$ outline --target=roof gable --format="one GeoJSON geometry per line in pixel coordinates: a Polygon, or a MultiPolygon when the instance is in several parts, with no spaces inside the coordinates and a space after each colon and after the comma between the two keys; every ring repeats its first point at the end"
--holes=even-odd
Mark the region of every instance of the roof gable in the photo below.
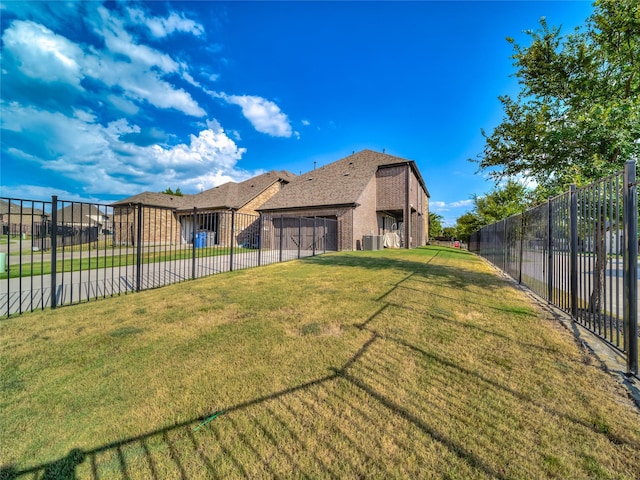
{"type": "Polygon", "coordinates": [[[196,194],[187,194],[179,196],[153,192],[144,192],[113,203],[112,206],[121,206],[140,203],[150,206],[165,207],[183,210],[196,208],[203,209],[238,209],[245,205],[265,190],[275,182],[283,181],[287,184],[297,176],[287,171],[270,171],[239,183],[233,182],[228,182],[196,194]]]}
{"type": "Polygon", "coordinates": [[[380,167],[388,165],[409,164],[414,163],[402,158],[369,150],[364,150],[299,176],[263,205],[259,210],[272,210],[343,205],[355,205],[363,192],[380,167]]]}

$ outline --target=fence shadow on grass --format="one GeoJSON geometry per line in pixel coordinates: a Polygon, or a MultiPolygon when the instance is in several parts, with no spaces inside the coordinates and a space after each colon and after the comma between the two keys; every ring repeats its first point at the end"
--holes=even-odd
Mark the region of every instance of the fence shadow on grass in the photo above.
{"type": "Polygon", "coordinates": [[[440,255],[445,251],[447,255],[462,256],[474,262],[480,262],[474,255],[465,251],[430,246],[414,250],[423,250],[427,253],[434,253],[430,256],[424,255],[425,261],[414,260],[407,258],[397,258],[378,252],[357,252],[352,255],[329,255],[314,257],[310,257],[300,260],[306,263],[329,266],[361,268],[375,270],[396,270],[403,271],[416,278],[427,277],[430,281],[436,276],[444,288],[463,288],[473,285],[484,290],[492,290],[496,287],[505,285],[505,280],[490,271],[479,271],[466,268],[458,263],[450,266],[446,263],[434,263],[434,260],[440,260],[446,258],[440,255]]]}
{"type": "MultiPolygon", "coordinates": [[[[534,472],[545,459],[527,454],[538,449],[536,437],[514,431],[508,422],[496,421],[502,412],[494,406],[501,405],[511,412],[523,411],[533,430],[561,419],[585,430],[605,435],[611,442],[621,445],[624,441],[575,416],[548,405],[542,400],[518,391],[484,372],[472,370],[458,361],[443,357],[413,337],[393,332],[386,323],[388,310],[406,308],[394,303],[388,294],[419,278],[422,272],[411,271],[406,262],[399,262],[408,274],[379,299],[381,308],[355,327],[369,335],[360,347],[343,365],[331,368],[327,375],[263,396],[222,408],[220,416],[205,424],[215,412],[207,412],[198,417],[90,449],[75,449],[60,459],[23,469],[10,466],[0,469],[0,478],[9,480],[18,478],[70,480],[74,479],[147,478],[158,480],[166,478],[291,477],[416,477],[427,472],[436,477],[458,472],[461,477],[509,478],[534,472]],[[399,376],[405,367],[416,368],[425,380],[411,383],[399,376]],[[482,427],[487,431],[468,439],[458,432],[470,429],[482,427]],[[517,442],[517,451],[512,450],[513,442],[517,442]]],[[[454,322],[444,316],[436,321],[454,322]]],[[[361,267],[363,258],[353,264],[361,267]]],[[[536,356],[545,351],[535,348],[536,356]]],[[[471,327],[461,321],[461,328],[471,327]]]]}
{"type": "MultiPolygon", "coordinates": [[[[499,473],[471,451],[426,423],[409,407],[400,404],[371,386],[371,378],[384,385],[398,381],[391,372],[373,364],[369,350],[384,339],[374,332],[354,355],[341,368],[333,368],[331,374],[296,386],[225,408],[218,424],[208,424],[205,435],[196,429],[210,414],[88,450],[74,449],[66,456],[51,462],[20,470],[9,466],[0,471],[0,479],[32,478],[42,480],[68,480],[84,478],[151,478],[158,480],[165,478],[214,478],[263,476],[274,477],[290,472],[295,475],[364,476],[371,474],[394,475],[388,470],[399,465],[387,464],[388,458],[377,455],[360,436],[363,428],[368,436],[383,428],[390,416],[397,417],[410,428],[417,429],[420,435],[441,444],[467,464],[489,476],[503,478],[499,473]],[[319,437],[304,439],[305,423],[320,419],[327,426],[319,428],[319,437]],[[352,371],[366,355],[368,360],[357,370],[373,372],[363,375],[352,371]],[[344,415],[343,411],[351,411],[354,415],[344,415]]],[[[416,446],[401,432],[389,431],[387,439],[410,453],[416,446]]]]}

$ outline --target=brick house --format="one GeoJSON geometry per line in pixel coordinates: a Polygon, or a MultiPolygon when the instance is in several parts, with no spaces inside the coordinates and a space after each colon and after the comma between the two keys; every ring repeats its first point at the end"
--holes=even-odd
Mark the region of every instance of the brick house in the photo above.
{"type": "Polygon", "coordinates": [[[139,210],[144,228],[141,234],[141,243],[146,244],[183,244],[193,242],[195,233],[204,233],[209,244],[220,244],[231,236],[231,226],[227,214],[233,211],[237,219],[234,229],[236,244],[241,244],[243,240],[242,231],[250,226],[259,214],[257,210],[263,203],[276,194],[296,176],[288,171],[271,171],[239,183],[229,182],[197,194],[180,196],[151,192],[146,192],[112,203],[114,219],[113,218],[114,242],[122,244],[134,244],[137,234],[137,216],[139,210]]]}
{"type": "Polygon", "coordinates": [[[338,231],[338,250],[356,250],[367,248],[367,240],[371,241],[370,237],[376,237],[384,242],[384,246],[409,248],[425,245],[428,234],[428,209],[429,193],[415,162],[383,153],[365,150],[299,176],[292,180],[287,186],[257,209],[261,213],[284,217],[293,215],[336,219],[338,231]]]}

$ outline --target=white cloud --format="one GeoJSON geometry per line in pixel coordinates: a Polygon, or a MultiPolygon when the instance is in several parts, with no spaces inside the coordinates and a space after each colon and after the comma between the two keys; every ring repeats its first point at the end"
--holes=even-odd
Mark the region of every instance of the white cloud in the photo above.
{"type": "Polygon", "coordinates": [[[465,208],[469,207],[473,205],[473,199],[469,199],[467,200],[456,201],[448,203],[441,201],[430,201],[429,206],[431,211],[444,212],[448,211],[451,209],[465,208]]]}
{"type": "Polygon", "coordinates": [[[63,82],[80,88],[80,82],[83,76],[81,69],[83,54],[82,50],[75,44],[44,26],[30,21],[14,20],[3,36],[4,49],[9,52],[16,58],[19,70],[26,76],[46,82],[63,82]]]}
{"type": "Polygon", "coordinates": [[[132,21],[139,24],[144,25],[148,28],[152,35],[158,38],[163,38],[175,32],[180,32],[189,33],[195,36],[200,36],[204,34],[204,29],[202,25],[194,21],[181,16],[172,11],[169,16],[165,18],[159,17],[147,17],[143,10],[136,8],[129,8],[127,10],[132,21]]]}
{"type": "Polygon", "coordinates": [[[309,126],[311,124],[310,121],[304,119],[300,122],[305,126],[309,126]]]}
{"type": "Polygon", "coordinates": [[[186,70],[187,66],[176,61],[168,55],[138,42],[125,28],[124,21],[115,13],[101,6],[97,10],[98,19],[91,17],[88,21],[94,23],[94,31],[103,39],[106,48],[102,50],[95,47],[74,43],[37,22],[14,20],[3,34],[3,49],[16,59],[17,69],[23,74],[44,83],[63,82],[82,91],[81,81],[86,78],[102,83],[108,87],[121,90],[121,101],[114,100],[114,94],[110,93],[110,103],[130,115],[135,109],[132,102],[139,103],[146,102],[160,109],[174,109],[191,116],[204,117],[206,113],[187,91],[168,82],[166,77],[176,73],[194,85],[198,84],[186,70]]]}
{"type": "MultiPolygon", "coordinates": [[[[106,200],[94,196],[80,195],[59,188],[47,186],[46,187],[35,185],[22,185],[18,186],[1,186],[0,195],[6,197],[28,199],[39,201],[51,201],[52,195],[56,195],[60,200],[85,202],[90,203],[100,203],[107,204],[113,202],[106,200]]],[[[39,208],[37,204],[35,208],[39,208]]]]}
{"type": "Polygon", "coordinates": [[[10,153],[19,161],[37,162],[43,168],[84,185],[84,189],[94,195],[103,194],[128,196],[144,190],[161,191],[168,185],[179,185],[186,194],[190,186],[194,193],[201,188],[210,188],[223,179],[245,179],[250,173],[236,169],[236,165],[246,150],[237,146],[215,120],[208,121],[206,129],[189,136],[189,141],[175,145],[159,145],[141,146],[123,141],[123,136],[141,131],[140,127],[122,119],[109,123],[106,127],[92,121],[92,112],[85,112],[74,117],[68,117],[60,113],[53,113],[13,103],[8,105],[3,104],[2,129],[13,131],[19,138],[10,153]],[[41,138],[42,144],[34,145],[32,138],[41,138]]]}
{"type": "Polygon", "coordinates": [[[275,103],[258,96],[240,95],[227,95],[222,93],[216,95],[229,103],[239,105],[242,109],[243,115],[248,119],[257,131],[276,137],[291,137],[293,133],[288,117],[280,109],[275,103]]]}

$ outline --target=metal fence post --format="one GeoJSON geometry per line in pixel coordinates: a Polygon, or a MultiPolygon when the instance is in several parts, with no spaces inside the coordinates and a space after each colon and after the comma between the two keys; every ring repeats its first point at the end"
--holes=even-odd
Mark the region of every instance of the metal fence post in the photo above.
{"type": "Polygon", "coordinates": [[[322,235],[323,241],[323,253],[327,254],[326,253],[326,245],[327,241],[326,239],[327,235],[327,231],[326,222],[327,221],[326,217],[324,218],[323,219],[323,237],[322,235]]]}
{"type": "Polygon", "coordinates": [[[280,218],[280,228],[279,249],[279,262],[282,262],[283,256],[283,234],[284,226],[283,215],[281,215],[280,218]]]}
{"type": "Polygon", "coordinates": [[[137,221],[136,258],[136,291],[141,292],[142,261],[142,231],[143,227],[142,214],[143,207],[142,203],[137,203],[137,221]]]}
{"type": "Polygon", "coordinates": [[[54,309],[57,307],[57,292],[56,294],[57,286],[57,209],[58,197],[55,195],[52,196],[51,225],[51,308],[54,309]]]}
{"type": "Polygon", "coordinates": [[[234,250],[235,228],[235,210],[231,209],[231,219],[230,242],[230,253],[229,260],[230,262],[229,271],[233,271],[233,262],[234,250]]]}
{"type": "Polygon", "coordinates": [[[193,210],[192,227],[192,275],[192,279],[196,279],[196,235],[197,207],[194,206],[193,210]]]}
{"type": "Polygon", "coordinates": [[[574,320],[577,318],[578,308],[578,274],[577,270],[578,264],[578,246],[577,201],[576,185],[572,184],[570,187],[570,269],[570,289],[571,313],[574,320]]]}
{"type": "Polygon", "coordinates": [[[301,257],[301,253],[302,235],[302,217],[300,216],[297,218],[299,219],[298,238],[298,259],[302,258],[301,257]]]}
{"type": "Polygon", "coordinates": [[[313,224],[313,235],[312,252],[312,256],[315,256],[316,254],[316,218],[314,215],[313,224]]]}
{"type": "Polygon", "coordinates": [[[636,167],[635,161],[629,161],[625,163],[624,176],[624,198],[625,246],[626,254],[624,258],[624,301],[625,323],[625,342],[627,346],[627,375],[638,375],[638,315],[637,310],[638,304],[637,291],[638,231],[637,220],[638,222],[636,167]]]}
{"type": "Polygon", "coordinates": [[[258,220],[259,224],[258,231],[259,232],[258,237],[258,266],[261,266],[261,252],[262,248],[263,226],[263,214],[261,213],[258,220]]]}
{"type": "Polygon", "coordinates": [[[547,236],[548,234],[547,243],[547,293],[549,302],[553,304],[553,276],[554,272],[553,251],[553,207],[552,200],[548,198],[547,203],[548,215],[547,236]]]}
{"type": "Polygon", "coordinates": [[[519,233],[520,237],[519,247],[519,251],[518,280],[518,284],[522,284],[522,275],[523,261],[524,239],[524,234],[526,227],[526,214],[523,212],[521,215],[520,229],[519,233]]]}

